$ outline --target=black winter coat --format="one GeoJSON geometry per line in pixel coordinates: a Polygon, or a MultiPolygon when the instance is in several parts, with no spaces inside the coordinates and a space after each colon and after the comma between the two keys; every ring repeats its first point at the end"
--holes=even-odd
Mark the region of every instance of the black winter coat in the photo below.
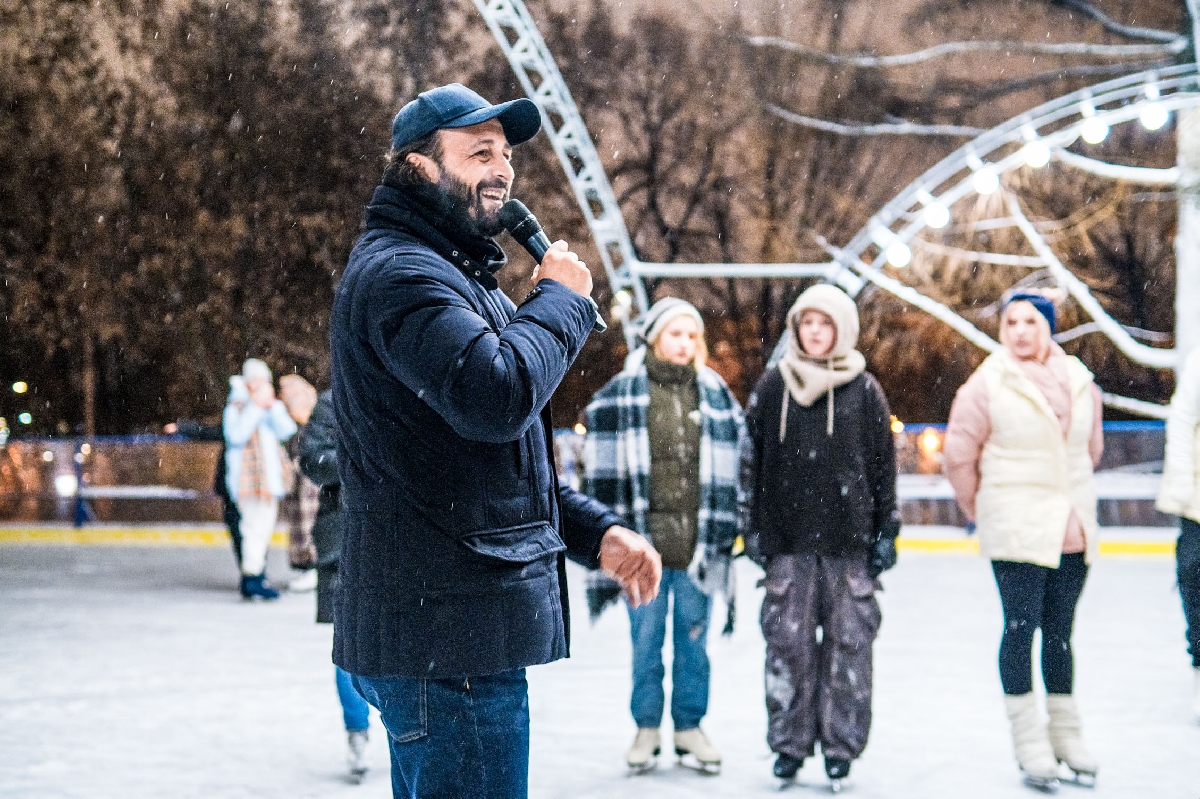
{"type": "Polygon", "coordinates": [[[319,566],[334,564],[339,559],[341,546],[340,479],[338,473],[337,446],[337,426],[331,390],[320,393],[308,422],[299,431],[299,466],[302,473],[320,488],[318,511],[312,533],[319,566]]]}
{"type": "Polygon", "coordinates": [[[895,454],[889,407],[878,381],[867,372],[834,389],[834,435],[827,434],[827,399],[824,394],[808,408],[789,399],[786,435],[781,444],[779,432],[785,383],[777,367],[762,375],[747,405],[748,436],[741,456],[742,513],[747,535],[747,550],[753,555],[812,553],[830,555],[868,553],[878,536],[895,537],[900,529],[897,507],[895,454]]]}
{"type": "Polygon", "coordinates": [[[342,516],[340,506],[340,482],[337,466],[337,429],[331,391],[321,393],[307,423],[301,427],[298,437],[299,467],[305,476],[320,487],[318,511],[311,531],[317,556],[317,597],[316,619],[317,623],[334,623],[333,599],[338,583],[337,565],[340,554],[342,534],[342,516]]]}
{"type": "Polygon", "coordinates": [[[505,262],[493,241],[452,241],[426,218],[424,207],[405,193],[381,185],[367,208],[366,231],[355,245],[335,296],[331,327],[333,400],[339,437],[337,453],[344,521],[335,610],[334,662],[353,674],[442,678],[498,673],[567,656],[569,641],[564,552],[594,569],[604,531],[620,521],[607,508],[557,483],[547,403],[591,331],[595,314],[588,300],[556,282],[542,279],[518,309],[499,289],[492,272],[505,262]]]}

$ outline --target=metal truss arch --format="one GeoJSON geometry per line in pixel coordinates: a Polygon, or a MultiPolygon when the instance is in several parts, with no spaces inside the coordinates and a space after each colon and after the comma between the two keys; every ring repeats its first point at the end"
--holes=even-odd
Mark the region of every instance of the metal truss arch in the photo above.
{"type": "MultiPolygon", "coordinates": [[[[1063,164],[1111,178],[1168,186],[1178,182],[1178,171],[1149,169],[1105,163],[1071,153],[1066,148],[1083,135],[1088,124],[1110,126],[1136,119],[1152,104],[1160,115],[1200,105],[1196,63],[1139,72],[1095,85],[1043,104],[983,133],[941,160],[880,209],[844,248],[823,243],[832,261],[813,264],[654,264],[638,259],[600,158],[552,56],[522,0],[473,0],[529,98],[539,107],[549,140],[568,178],[603,261],[613,295],[628,300],[623,309],[613,305],[630,341],[635,327],[627,322],[649,306],[643,279],[658,277],[818,277],[835,282],[854,295],[869,282],[943,321],[979,347],[991,352],[1000,345],[955,311],[884,271],[889,246],[901,245],[905,248],[927,224],[925,211],[934,204],[947,210],[957,201],[979,190],[973,178],[983,171],[997,178],[994,190],[1000,190],[999,175],[1025,164],[1030,142],[1045,148],[1046,158],[1057,157],[1063,164]]],[[[1016,226],[1025,234],[1037,257],[992,255],[989,262],[1044,269],[1081,304],[1097,328],[1134,362],[1157,368],[1175,367],[1177,351],[1146,346],[1103,310],[1087,288],[1058,259],[1013,198],[1009,197],[1010,218],[990,221],[997,226],[1016,226]]],[[[1163,417],[1165,406],[1106,394],[1106,404],[1143,415],[1163,417]]]]}

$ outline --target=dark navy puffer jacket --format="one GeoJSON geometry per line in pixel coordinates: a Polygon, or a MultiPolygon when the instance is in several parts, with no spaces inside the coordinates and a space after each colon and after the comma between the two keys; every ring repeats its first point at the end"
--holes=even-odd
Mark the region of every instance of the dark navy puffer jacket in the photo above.
{"type": "Polygon", "coordinates": [[[333,399],[340,435],[338,458],[345,522],[335,609],[334,661],[352,674],[441,678],[491,674],[566,657],[569,639],[564,554],[595,568],[604,530],[620,521],[607,508],[557,483],[547,402],[586,340],[595,316],[589,301],[553,280],[542,280],[518,309],[498,288],[492,272],[503,264],[503,254],[492,241],[453,242],[426,220],[418,200],[382,185],[368,207],[366,231],[355,245],[335,296],[331,326],[333,399]]]}

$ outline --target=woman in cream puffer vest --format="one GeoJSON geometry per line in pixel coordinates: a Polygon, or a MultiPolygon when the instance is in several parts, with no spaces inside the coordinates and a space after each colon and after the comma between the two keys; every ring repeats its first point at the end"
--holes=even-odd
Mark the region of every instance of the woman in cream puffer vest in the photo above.
{"type": "Polygon", "coordinates": [[[1073,696],[1073,661],[1071,639],[1075,608],[1099,544],[1093,471],[1103,451],[1101,396],[1089,370],[1052,341],[1056,315],[1051,301],[1040,294],[1016,293],[1006,300],[1001,320],[1001,349],[989,356],[959,391],[952,408],[944,446],[946,471],[961,509],[977,528],[982,555],[991,560],[1006,620],[998,659],[1017,758],[1028,784],[1047,790],[1058,784],[1059,762],[1065,762],[1078,780],[1093,781],[1098,767],[1082,743],[1079,718],[1073,696]],[[1047,693],[1048,726],[1042,719],[1032,689],[1032,641],[1037,628],[1042,628],[1042,674],[1047,693]]]}
{"type": "Polygon", "coordinates": [[[1195,673],[1193,711],[1200,718],[1200,348],[1195,348],[1188,357],[1179,375],[1175,393],[1172,398],[1166,428],[1166,444],[1162,486],[1156,505],[1160,511],[1180,517],[1181,527],[1176,549],[1178,582],[1187,625],[1187,639],[1195,673]]]}

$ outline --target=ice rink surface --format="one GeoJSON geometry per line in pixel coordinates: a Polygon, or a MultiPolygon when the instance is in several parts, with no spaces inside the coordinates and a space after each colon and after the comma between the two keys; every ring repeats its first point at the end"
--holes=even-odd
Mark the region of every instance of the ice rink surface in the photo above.
{"type": "MultiPolygon", "coordinates": [[[[190,547],[0,546],[0,796],[4,799],[286,799],[390,796],[385,740],[374,716],[371,742],[374,767],[360,787],[343,780],[345,741],[329,657],[331,630],[313,623],[313,594],[286,595],[274,604],[245,604],[237,597],[232,555],[223,548],[190,547]]],[[[1021,785],[1011,749],[995,663],[1001,612],[988,565],[976,555],[904,552],[897,568],[884,576],[883,625],[876,648],[875,719],[870,742],[843,795],[865,799],[1037,797],[1021,785]]],[[[722,774],[708,777],[677,766],[667,754],[651,774],[629,778],[622,760],[635,730],[628,711],[630,645],[624,608],[613,607],[594,625],[587,624],[581,570],[571,570],[575,622],[572,659],[530,670],[532,727],[531,796],[537,799],[735,797],[780,795],[766,744],[757,568],[743,560],[739,562],[739,622],[732,638],[720,637],[721,612],[712,623],[712,697],[704,728],[725,757],[722,774]]],[[[1200,729],[1189,709],[1192,673],[1184,651],[1183,624],[1171,558],[1160,556],[1104,557],[1094,566],[1079,609],[1076,637],[1077,690],[1088,742],[1102,766],[1095,791],[1063,785],[1059,796],[1200,798],[1200,729]]],[[[818,756],[783,796],[829,796],[818,756]]],[[[287,576],[281,553],[274,551],[271,574],[287,576]]]]}

